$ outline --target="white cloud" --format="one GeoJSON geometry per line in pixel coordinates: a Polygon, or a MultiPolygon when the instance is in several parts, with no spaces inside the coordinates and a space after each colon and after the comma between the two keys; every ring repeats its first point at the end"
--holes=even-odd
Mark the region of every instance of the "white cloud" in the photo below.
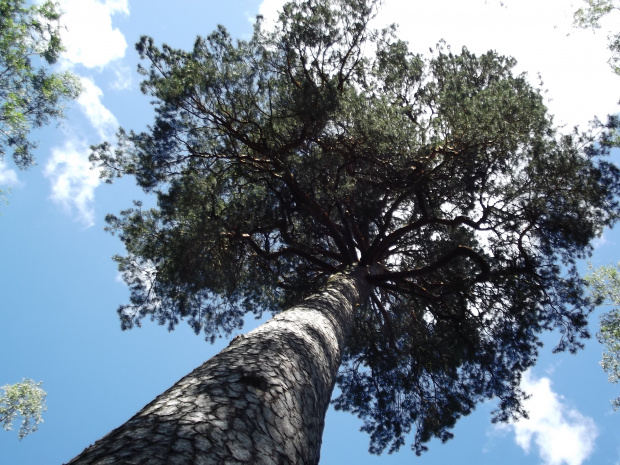
{"type": "Polygon", "coordinates": [[[17,173],[14,169],[9,168],[4,160],[0,160],[0,186],[4,186],[13,187],[17,186],[21,184],[18,178],[17,173]]]}
{"type": "Polygon", "coordinates": [[[91,164],[88,160],[89,146],[85,143],[74,140],[68,140],[63,147],[52,149],[52,157],[45,166],[44,175],[50,179],[52,192],[50,198],[69,214],[75,214],[76,218],[87,227],[94,225],[94,192],[100,181],[98,171],[91,169],[91,164]]]}
{"type": "Polygon", "coordinates": [[[524,374],[521,387],[532,396],[524,403],[530,417],[508,425],[501,425],[496,428],[514,431],[516,443],[527,453],[531,452],[533,442],[537,447],[537,451],[544,465],[581,465],[592,453],[598,432],[594,421],[590,418],[583,415],[578,411],[568,406],[564,398],[556,393],[551,388],[551,382],[549,378],[543,377],[537,380],[529,371],[524,374]]]}
{"type": "Polygon", "coordinates": [[[277,18],[277,14],[281,9],[285,2],[285,0],[263,0],[259,7],[259,14],[263,16],[267,19],[273,20],[277,18]]]}
{"type": "Polygon", "coordinates": [[[80,108],[87,117],[91,124],[97,131],[101,139],[108,139],[113,136],[119,125],[115,116],[105,107],[101,101],[103,93],[99,87],[89,78],[82,77],[81,82],[83,90],[82,94],[78,97],[77,101],[80,108]]]}
{"type": "MultiPolygon", "coordinates": [[[[266,23],[265,25],[268,29],[273,22],[277,20],[279,12],[286,1],[284,0],[263,0],[259,7],[259,15],[262,15],[266,23]]],[[[252,22],[254,22],[255,18],[251,18],[252,22]]]]}
{"type": "Polygon", "coordinates": [[[122,58],[127,47],[127,42],[120,30],[112,26],[112,15],[119,13],[129,15],[128,0],[106,0],[102,2],[95,0],[60,0],[60,8],[64,12],[62,20],[67,30],[63,32],[62,39],[67,49],[63,56],[66,66],[80,64],[88,68],[100,68],[115,60],[122,58]]]}
{"type": "MultiPolygon", "coordinates": [[[[74,68],[78,65],[99,70],[111,64],[117,77],[110,87],[116,89],[127,88],[131,83],[130,75],[118,61],[124,57],[127,45],[124,35],[112,25],[112,16],[116,14],[129,15],[128,0],[59,0],[60,8],[63,12],[62,21],[66,28],[61,37],[66,48],[61,64],[67,68],[74,68]]],[[[52,148],[51,158],[46,165],[44,173],[51,183],[51,199],[68,213],[72,214],[87,227],[94,225],[94,192],[100,181],[98,172],[92,169],[88,160],[89,144],[69,138],[62,147],[52,148]]],[[[83,91],[77,100],[77,104],[97,133],[100,139],[111,139],[119,125],[117,119],[107,107],[102,103],[103,93],[91,78],[81,77],[83,91]]]]}

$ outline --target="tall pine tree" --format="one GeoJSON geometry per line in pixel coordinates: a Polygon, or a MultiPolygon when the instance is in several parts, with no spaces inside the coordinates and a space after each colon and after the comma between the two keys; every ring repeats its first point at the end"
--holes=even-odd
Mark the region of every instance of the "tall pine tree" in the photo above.
{"type": "Polygon", "coordinates": [[[587,334],[586,318],[593,306],[584,295],[574,261],[590,254],[590,241],[615,221],[620,177],[616,167],[600,159],[606,148],[583,136],[558,134],[538,92],[524,77],[513,75],[514,60],[491,52],[478,57],[465,49],[457,54],[441,43],[428,59],[411,53],[391,28],[376,32],[368,26],[377,9],[373,0],[309,0],[287,3],[274,30],[267,31],[258,19],[252,40],[234,42],[223,27],[196,42],[191,52],[156,46],[151,38],[142,38],[137,47],[146,63],[142,91],[153,98],[157,117],[146,133],[120,132],[118,144],[96,146],[92,156],[110,178],[133,174],[144,190],[157,195],[157,208],[145,209],[138,203],[118,216],[108,216],[109,229],[123,240],[128,255],[115,258],[131,291],[131,303],[118,309],[124,330],[149,317],[173,329],[182,319],[210,339],[239,329],[246,314],[277,313],[274,319],[231,344],[70,463],[318,463],[324,418],[336,381],[341,391],[334,404],[361,417],[370,436],[370,452],[397,451],[411,433],[415,451],[421,453],[432,436],[447,440],[456,421],[485,399],[499,399],[495,420],[506,420],[522,414],[520,375],[535,362],[542,331],[560,328],[559,350],[576,351],[587,334]]]}

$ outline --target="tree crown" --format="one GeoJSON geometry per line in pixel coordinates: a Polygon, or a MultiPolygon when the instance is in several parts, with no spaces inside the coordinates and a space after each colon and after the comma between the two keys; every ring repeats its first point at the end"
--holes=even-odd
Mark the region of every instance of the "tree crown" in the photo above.
{"type": "Polygon", "coordinates": [[[28,139],[30,130],[47,124],[53,119],[61,118],[64,114],[64,106],[66,102],[77,97],[81,89],[77,77],[68,72],[60,74],[47,72],[46,66],[37,67],[36,62],[41,59],[47,65],[54,65],[63,49],[60,33],[61,27],[59,21],[61,16],[57,3],[48,0],[40,5],[24,6],[25,0],[0,0],[0,161],[8,149],[12,150],[15,163],[22,169],[34,164],[33,150],[37,147],[37,143],[28,139]]]}
{"type": "Polygon", "coordinates": [[[371,439],[371,452],[399,449],[408,433],[415,431],[413,448],[419,453],[433,436],[447,441],[456,419],[471,412],[479,400],[499,398],[496,421],[522,414],[519,375],[535,362],[541,331],[559,327],[561,338],[557,350],[578,350],[592,304],[584,295],[574,261],[590,254],[590,241],[616,219],[619,173],[615,166],[600,159],[607,149],[586,135],[556,133],[539,93],[523,75],[513,75],[514,59],[491,52],[478,56],[465,49],[455,54],[443,43],[427,58],[410,52],[406,43],[396,38],[394,28],[377,31],[369,27],[377,6],[370,0],[310,0],[286,4],[274,31],[265,30],[259,17],[251,40],[234,42],[223,27],[196,42],[192,51],[177,50],[144,37],[136,46],[147,65],[142,90],[154,100],[156,116],[154,124],[142,133],[120,131],[118,145],[101,144],[91,154],[108,179],[131,173],[145,190],[157,194],[158,207],[144,210],[139,202],[119,216],[108,215],[109,229],[124,241],[128,255],[115,257],[131,292],[131,303],[119,308],[123,328],[130,328],[147,316],[172,329],[182,318],[211,339],[239,328],[246,313],[278,312],[322,286],[330,275],[353,266],[369,266],[370,298],[356,310],[356,321],[338,381],[342,392],[334,404],[363,418],[371,439]]]}
{"type": "Polygon", "coordinates": [[[22,382],[11,385],[2,386],[3,393],[0,397],[0,423],[6,431],[11,431],[14,420],[21,416],[22,420],[18,434],[20,440],[30,433],[37,431],[39,424],[43,422],[42,415],[47,409],[45,404],[46,392],[40,387],[42,382],[37,383],[30,379],[23,378],[22,382]]]}

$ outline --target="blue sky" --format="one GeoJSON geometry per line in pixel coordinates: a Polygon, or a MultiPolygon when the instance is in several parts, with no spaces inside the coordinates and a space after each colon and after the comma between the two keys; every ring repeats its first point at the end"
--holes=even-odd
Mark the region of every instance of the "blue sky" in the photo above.
{"type": "MultiPolygon", "coordinates": [[[[251,19],[260,11],[270,18],[282,0],[178,0],[172,4],[161,0],[60,0],[65,15],[67,52],[59,66],[80,75],[86,92],[69,109],[69,118],[61,126],[46,128],[33,134],[40,142],[37,166],[27,172],[16,171],[8,158],[0,164],[0,188],[10,187],[9,206],[2,206],[0,220],[0,312],[3,348],[0,352],[0,386],[20,381],[24,376],[42,382],[48,393],[48,410],[39,431],[18,442],[17,433],[0,432],[0,464],[21,465],[63,463],[128,418],[179,379],[228,343],[222,340],[212,346],[183,325],[171,333],[148,321],[143,328],[122,333],[115,310],[129,296],[110,257],[123,251],[120,241],[103,231],[104,216],[130,206],[132,199],[147,199],[127,178],[111,186],[101,184],[87,161],[89,145],[112,138],[117,126],[140,130],[153,119],[149,101],[139,93],[138,58],[133,45],[143,33],[176,47],[189,48],[197,35],[206,35],[221,22],[238,38],[251,34],[251,19]]],[[[367,454],[368,436],[359,432],[360,422],[348,413],[328,412],[321,463],[395,464],[408,463],[441,464],[450,462],[559,465],[620,464],[620,413],[613,413],[608,400],[620,394],[618,386],[610,385],[598,364],[602,348],[592,339],[578,356],[550,354],[558,335],[549,334],[536,367],[525,377],[524,388],[531,393],[530,420],[499,427],[490,424],[491,403],[483,405],[457,425],[455,439],[443,445],[434,440],[428,453],[418,458],[405,447],[400,453],[378,457],[367,454]]],[[[540,71],[549,106],[560,125],[584,124],[593,116],[616,112],[620,80],[606,66],[606,32],[577,31],[570,28],[572,7],[570,0],[386,0],[379,22],[396,22],[414,51],[425,52],[443,37],[457,51],[463,44],[478,54],[492,48],[519,59],[519,68],[538,84],[540,71]]],[[[594,265],[620,261],[618,231],[606,231],[592,258],[594,265]]],[[[606,26],[618,29],[617,17],[606,26]]],[[[598,324],[596,315],[592,319],[593,333],[598,324]]],[[[246,330],[257,324],[247,321],[246,330]]]]}

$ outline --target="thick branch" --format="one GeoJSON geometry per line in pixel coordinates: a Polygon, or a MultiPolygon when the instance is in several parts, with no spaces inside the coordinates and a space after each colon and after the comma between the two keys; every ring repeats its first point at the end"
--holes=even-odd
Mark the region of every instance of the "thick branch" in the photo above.
{"type": "Polygon", "coordinates": [[[391,272],[372,275],[368,279],[372,282],[378,284],[388,281],[397,281],[403,279],[425,275],[434,272],[447,265],[457,257],[464,256],[469,258],[476,262],[482,271],[476,276],[476,281],[481,282],[488,280],[491,272],[489,265],[483,257],[469,247],[459,245],[454,249],[446,254],[430,265],[418,269],[396,272],[391,272]]]}

